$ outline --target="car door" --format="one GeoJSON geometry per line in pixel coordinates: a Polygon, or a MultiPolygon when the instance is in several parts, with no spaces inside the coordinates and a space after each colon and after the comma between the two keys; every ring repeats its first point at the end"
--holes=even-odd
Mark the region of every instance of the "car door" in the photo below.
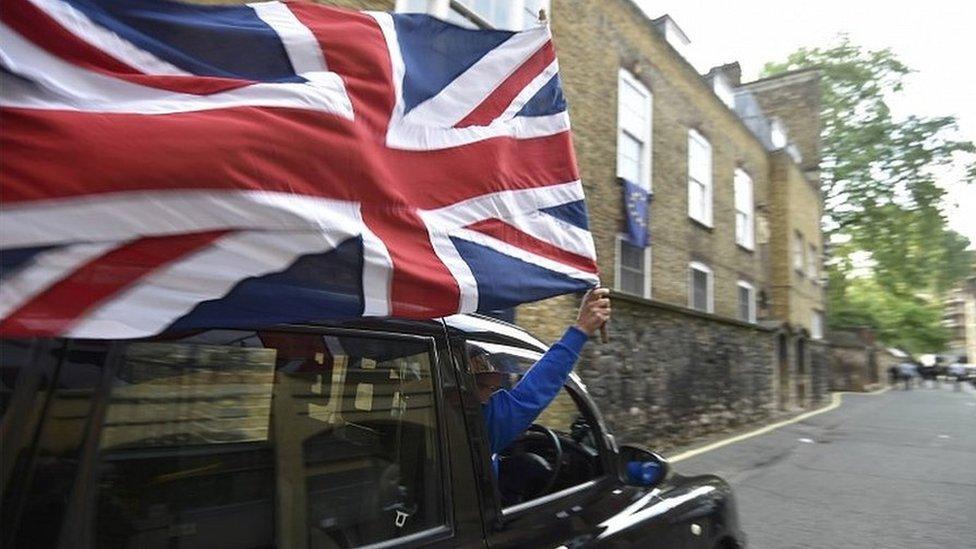
{"type": "Polygon", "coordinates": [[[646,521],[640,529],[627,516],[628,508],[642,508],[656,496],[646,490],[625,485],[618,476],[614,450],[597,411],[576,381],[571,379],[563,391],[539,417],[538,422],[566,437],[581,420],[589,431],[589,447],[596,455],[596,466],[590,474],[583,473],[570,485],[556,487],[555,491],[514,504],[504,503],[501,487],[502,482],[495,473],[488,447],[484,419],[475,398],[474,375],[468,375],[467,357],[472,354],[466,347],[473,344],[488,352],[503,355],[502,362],[510,363],[515,360],[525,360],[530,366],[540,355],[540,350],[482,339],[451,339],[452,349],[461,367],[468,401],[471,410],[469,427],[474,443],[474,457],[480,470],[482,505],[484,509],[486,536],[490,547],[573,547],[596,541],[610,529],[645,547],[655,547],[653,539],[664,541],[664,521],[646,521]]]}
{"type": "Polygon", "coordinates": [[[268,330],[212,330],[132,342],[3,342],[4,430],[17,445],[3,448],[3,459],[18,475],[4,477],[4,547],[223,547],[484,546],[480,509],[458,504],[475,491],[469,454],[449,448],[460,420],[453,365],[444,361],[446,346],[442,329],[403,333],[337,328],[287,327],[268,330]]]}

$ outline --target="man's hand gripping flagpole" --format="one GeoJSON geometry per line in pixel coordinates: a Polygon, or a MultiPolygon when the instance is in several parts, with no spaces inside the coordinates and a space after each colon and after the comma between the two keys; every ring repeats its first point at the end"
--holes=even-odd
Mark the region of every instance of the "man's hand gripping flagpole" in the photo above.
{"type": "Polygon", "coordinates": [[[606,324],[610,317],[611,312],[610,297],[610,289],[598,286],[587,292],[580,307],[576,323],[576,327],[588,335],[593,335],[596,331],[600,331],[601,342],[606,343],[608,339],[606,324]]]}

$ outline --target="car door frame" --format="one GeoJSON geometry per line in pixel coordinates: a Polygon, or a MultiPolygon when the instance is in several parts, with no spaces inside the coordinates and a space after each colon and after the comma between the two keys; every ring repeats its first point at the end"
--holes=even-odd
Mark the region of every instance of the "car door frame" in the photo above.
{"type": "MultiPolygon", "coordinates": [[[[451,359],[444,325],[438,322],[386,322],[372,320],[346,323],[279,325],[260,329],[323,335],[344,335],[375,338],[427,340],[432,354],[431,374],[439,438],[438,451],[445,518],[445,523],[418,533],[373,544],[367,547],[415,547],[419,546],[448,547],[484,547],[485,543],[481,509],[466,504],[477,491],[477,484],[471,470],[471,460],[465,444],[456,443],[467,439],[462,407],[448,405],[444,390],[457,391],[459,386],[454,363],[451,359]]],[[[92,526],[94,509],[84,503],[91,502],[98,491],[91,488],[97,483],[97,469],[89,459],[82,462],[74,471],[73,487],[69,496],[72,501],[58,525],[61,531],[61,546],[89,547],[94,545],[92,526]],[[67,546],[65,541],[74,538],[67,546]]],[[[106,360],[105,377],[109,377],[118,367],[127,344],[146,340],[108,341],[111,351],[106,360]]],[[[99,436],[102,427],[94,411],[86,421],[86,434],[80,445],[84,453],[99,436]]],[[[109,383],[103,383],[93,394],[93,407],[106,406],[109,383]]],[[[24,438],[35,439],[47,418],[42,414],[31,433],[23,433],[24,438]]],[[[68,348],[73,340],[57,340],[63,348],[68,348]]],[[[31,454],[26,465],[32,470],[34,458],[31,454]]],[[[253,331],[257,329],[235,327],[228,330],[253,331]]],[[[57,377],[51,380],[53,387],[57,377]]]]}
{"type": "MultiPolygon", "coordinates": [[[[482,508],[486,539],[489,546],[511,546],[536,543],[543,540],[527,539],[523,523],[535,522],[532,517],[552,516],[559,520],[584,508],[585,504],[623,485],[617,469],[617,447],[598,409],[576,374],[571,374],[564,387],[596,432],[594,437],[603,468],[603,474],[586,482],[503,509],[498,496],[483,417],[473,377],[466,373],[465,343],[482,341],[510,346],[538,352],[546,352],[545,348],[534,345],[529,341],[483,333],[449,335],[449,341],[460,378],[464,388],[470,444],[480,486],[479,501],[482,508]]],[[[589,537],[593,532],[575,531],[580,538],[589,537]]]]}

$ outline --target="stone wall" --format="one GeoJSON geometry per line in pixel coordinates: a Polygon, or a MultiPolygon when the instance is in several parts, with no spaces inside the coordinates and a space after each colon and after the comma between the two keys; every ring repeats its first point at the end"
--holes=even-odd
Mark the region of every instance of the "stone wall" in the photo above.
{"type": "Polygon", "coordinates": [[[673,447],[703,436],[768,419],[775,409],[773,386],[773,331],[764,328],[636,298],[618,297],[614,303],[614,323],[626,326],[624,330],[612,330],[609,344],[589,343],[577,369],[617,437],[618,441],[644,444],[654,448],[673,447]]]}
{"type": "Polygon", "coordinates": [[[809,406],[814,407],[826,403],[830,390],[830,380],[831,379],[829,346],[822,341],[810,340],[810,384],[811,390],[809,406]]]}

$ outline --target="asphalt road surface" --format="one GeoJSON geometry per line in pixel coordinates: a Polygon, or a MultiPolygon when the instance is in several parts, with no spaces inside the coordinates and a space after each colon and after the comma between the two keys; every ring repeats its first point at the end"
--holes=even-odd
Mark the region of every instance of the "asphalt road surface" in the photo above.
{"type": "Polygon", "coordinates": [[[964,392],[956,392],[948,385],[938,388],[896,389],[877,395],[845,394],[840,408],[676,463],[674,469],[683,474],[716,473],[734,485],[742,523],[751,549],[831,548],[976,548],[976,392],[969,385],[964,392]]]}

